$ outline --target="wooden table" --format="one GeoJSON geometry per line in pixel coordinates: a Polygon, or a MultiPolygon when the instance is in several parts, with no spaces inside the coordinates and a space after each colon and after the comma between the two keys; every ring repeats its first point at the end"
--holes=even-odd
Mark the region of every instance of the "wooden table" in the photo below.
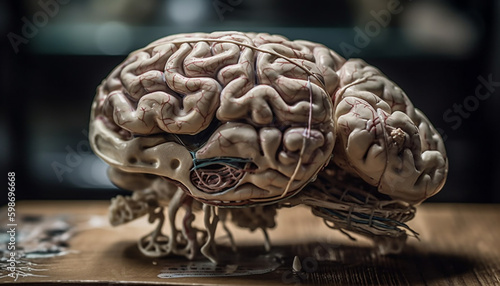
{"type": "MultiPolygon", "coordinates": [[[[32,268],[45,271],[30,271],[45,277],[19,277],[15,283],[51,284],[92,283],[96,285],[121,284],[216,285],[303,285],[311,284],[336,285],[500,285],[500,205],[454,204],[424,204],[418,207],[416,218],[408,224],[420,234],[420,241],[410,237],[407,246],[401,254],[385,256],[378,255],[370,241],[360,238],[354,243],[337,231],[327,228],[319,218],[313,216],[308,208],[300,207],[280,210],[277,217],[277,227],[270,232],[273,248],[272,253],[279,254],[279,267],[270,273],[231,277],[158,278],[158,274],[163,273],[166,266],[173,263],[187,264],[183,258],[176,257],[155,259],[142,256],[136,246],[137,239],[152,230],[153,226],[142,219],[114,228],[108,225],[105,218],[109,203],[102,201],[24,201],[17,204],[16,215],[19,229],[23,223],[29,224],[41,217],[73,223],[76,231],[67,242],[68,254],[49,258],[31,258],[32,268]],[[292,272],[292,262],[295,255],[303,262],[303,270],[299,273],[292,272]],[[20,221],[21,216],[28,216],[25,222],[20,221]]],[[[231,227],[240,251],[249,255],[265,254],[262,235],[259,231],[253,232],[231,227]]],[[[1,212],[2,226],[7,225],[5,208],[1,212]]],[[[11,277],[2,277],[0,283],[14,283],[11,277]]],[[[222,244],[224,239],[219,237],[222,244]]]]}

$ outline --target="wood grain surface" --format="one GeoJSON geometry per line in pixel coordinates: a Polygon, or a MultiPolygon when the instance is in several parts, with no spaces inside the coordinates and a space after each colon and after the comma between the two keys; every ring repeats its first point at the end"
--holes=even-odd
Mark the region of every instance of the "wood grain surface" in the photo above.
{"type": "MultiPolygon", "coordinates": [[[[29,260],[45,270],[42,277],[19,277],[16,282],[10,277],[1,278],[0,283],[41,284],[80,284],[105,285],[112,284],[223,285],[500,285],[500,205],[454,204],[424,204],[418,207],[416,218],[408,224],[420,234],[420,240],[410,237],[407,245],[401,254],[383,256],[378,254],[370,241],[356,235],[357,241],[351,241],[339,232],[327,228],[320,219],[312,215],[309,209],[302,207],[279,210],[277,218],[277,227],[269,232],[273,248],[271,252],[279,257],[280,266],[270,273],[231,277],[158,278],[168,265],[186,265],[186,259],[179,257],[157,258],[143,257],[135,245],[139,238],[154,229],[144,218],[115,228],[106,223],[107,201],[25,201],[19,203],[16,209],[16,216],[64,218],[73,223],[76,231],[68,242],[69,254],[48,258],[34,258],[29,260]],[[302,263],[302,272],[292,272],[292,262],[295,255],[302,263]]],[[[242,257],[250,260],[259,255],[265,255],[262,232],[250,232],[230,225],[242,257]]],[[[228,241],[221,230],[217,236],[223,252],[228,241]]],[[[2,208],[0,220],[6,226],[6,209],[2,208]]],[[[199,213],[197,221],[203,218],[199,213]]]]}

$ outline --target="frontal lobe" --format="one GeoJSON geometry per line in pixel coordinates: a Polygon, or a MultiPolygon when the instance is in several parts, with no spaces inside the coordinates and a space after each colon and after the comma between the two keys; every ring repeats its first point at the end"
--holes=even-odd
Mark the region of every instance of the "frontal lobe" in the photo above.
{"type": "Polygon", "coordinates": [[[282,199],[299,191],[329,160],[335,140],[332,97],[339,84],[338,69],[345,60],[321,45],[303,41],[292,42],[280,36],[227,32],[223,33],[175,35],[161,39],[133,53],[108,76],[99,87],[92,109],[91,130],[91,144],[97,154],[114,167],[126,172],[148,173],[163,177],[176,184],[197,199],[210,204],[242,205],[282,199]]]}

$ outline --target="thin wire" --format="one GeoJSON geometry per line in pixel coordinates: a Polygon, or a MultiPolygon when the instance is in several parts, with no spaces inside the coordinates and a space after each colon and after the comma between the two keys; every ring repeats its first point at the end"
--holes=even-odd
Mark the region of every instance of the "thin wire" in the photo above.
{"type": "Polygon", "coordinates": [[[310,138],[311,127],[312,123],[312,118],[313,102],[312,104],[313,99],[312,90],[312,86],[310,81],[310,77],[308,77],[308,81],[307,86],[309,90],[309,112],[308,125],[304,135],[305,137],[310,138]]]}
{"type": "Polygon", "coordinates": [[[298,161],[294,171],[280,197],[276,198],[256,199],[252,199],[249,201],[256,202],[264,202],[284,198],[288,193],[294,180],[298,173],[302,164],[303,159],[307,143],[307,139],[310,139],[311,128],[312,124],[312,111],[313,107],[312,100],[313,99],[312,94],[312,87],[309,76],[308,78],[308,82],[307,86],[309,90],[309,115],[307,128],[304,130],[302,140],[302,146],[298,161]]]}

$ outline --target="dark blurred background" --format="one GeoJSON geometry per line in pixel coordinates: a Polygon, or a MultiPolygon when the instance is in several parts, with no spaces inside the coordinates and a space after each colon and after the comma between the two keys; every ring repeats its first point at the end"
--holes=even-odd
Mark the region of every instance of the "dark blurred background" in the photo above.
{"type": "MultiPolygon", "coordinates": [[[[253,31],[281,34],[291,39],[303,39],[322,43],[348,58],[359,57],[376,66],[404,89],[415,105],[425,113],[444,136],[450,162],[450,169],[447,184],[441,192],[429,200],[436,202],[500,202],[500,132],[498,116],[500,104],[500,1],[455,0],[451,1],[365,0],[335,1],[221,0],[88,0],[15,0],[0,2],[0,29],[3,39],[0,53],[1,83],[0,158],[2,173],[6,181],[8,170],[16,173],[17,199],[108,199],[121,191],[110,184],[106,177],[106,165],[90,152],[87,136],[90,107],[97,85],[130,52],[164,36],[184,32],[227,30],[253,31]]],[[[5,202],[7,190],[3,191],[0,202],[5,202]]]]}

